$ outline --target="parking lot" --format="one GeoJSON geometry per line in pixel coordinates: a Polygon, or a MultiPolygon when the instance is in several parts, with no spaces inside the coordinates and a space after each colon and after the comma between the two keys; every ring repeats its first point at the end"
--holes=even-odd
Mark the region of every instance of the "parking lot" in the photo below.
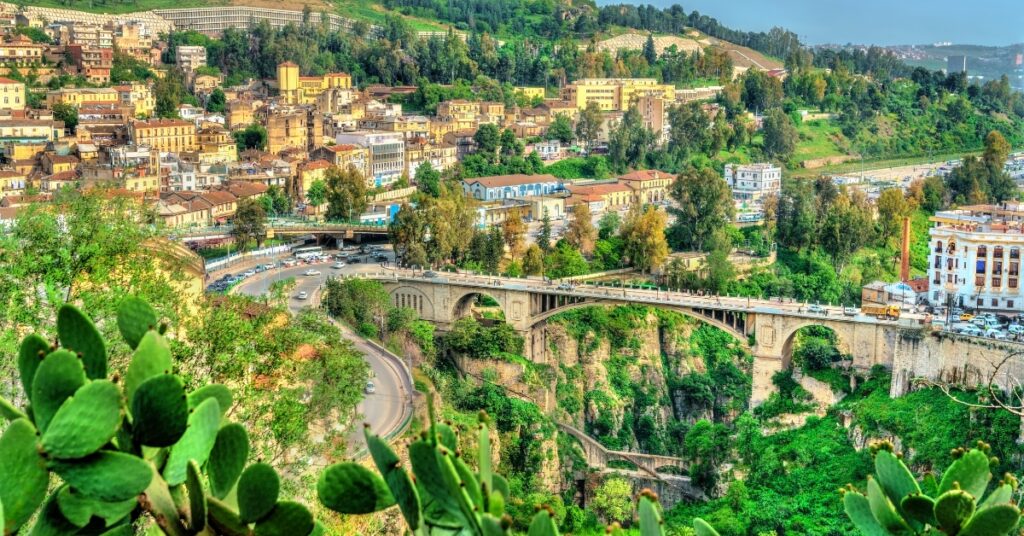
{"type": "Polygon", "coordinates": [[[997,340],[1024,341],[1024,313],[1014,316],[998,315],[991,313],[981,313],[977,315],[955,309],[950,314],[937,314],[933,321],[933,326],[941,326],[942,330],[963,335],[988,338],[997,340]]]}
{"type": "Polygon", "coordinates": [[[310,266],[304,275],[321,275],[320,270],[341,269],[348,265],[363,264],[384,264],[393,262],[393,256],[387,247],[382,245],[365,245],[361,246],[350,246],[337,250],[324,250],[318,253],[302,254],[258,264],[236,273],[225,273],[206,287],[207,292],[216,293],[226,292],[247,279],[264,272],[280,268],[293,268],[297,266],[310,266]]]}

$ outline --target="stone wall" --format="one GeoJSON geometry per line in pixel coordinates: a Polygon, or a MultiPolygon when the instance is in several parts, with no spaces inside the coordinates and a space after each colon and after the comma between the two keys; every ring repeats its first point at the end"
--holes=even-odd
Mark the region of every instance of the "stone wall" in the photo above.
{"type": "Polygon", "coordinates": [[[914,388],[914,383],[921,380],[949,383],[968,388],[974,388],[988,383],[995,369],[1000,366],[999,372],[993,380],[1001,387],[1016,386],[1016,382],[1024,377],[1024,347],[1020,344],[941,333],[931,333],[916,337],[902,336],[890,365],[893,371],[893,379],[889,394],[894,397],[902,396],[914,388]]]}

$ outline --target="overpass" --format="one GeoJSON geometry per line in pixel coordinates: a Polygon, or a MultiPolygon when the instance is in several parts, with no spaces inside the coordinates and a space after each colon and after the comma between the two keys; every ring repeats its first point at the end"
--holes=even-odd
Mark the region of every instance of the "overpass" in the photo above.
{"type": "MultiPolygon", "coordinates": [[[[377,235],[387,235],[389,228],[387,224],[340,222],[309,222],[293,220],[269,220],[266,225],[267,237],[271,238],[275,236],[301,236],[308,235],[338,237],[348,239],[354,238],[358,235],[370,234],[377,235]]],[[[172,231],[171,238],[185,242],[196,242],[209,240],[230,238],[233,224],[223,224],[215,226],[196,227],[172,231]]]]}
{"type": "Polygon", "coordinates": [[[599,442],[582,431],[570,425],[562,423],[556,423],[559,428],[579,441],[589,466],[602,469],[607,467],[609,461],[618,460],[629,462],[639,469],[652,475],[658,477],[662,474],[660,469],[667,467],[672,467],[684,472],[688,470],[688,463],[681,458],[625,451],[610,450],[599,442]]]}
{"type": "Polygon", "coordinates": [[[554,315],[579,307],[636,304],[647,305],[677,312],[715,326],[733,335],[739,344],[754,355],[752,405],[759,405],[773,392],[772,375],[789,367],[795,335],[802,327],[823,326],[835,331],[840,351],[852,356],[854,369],[866,371],[876,364],[891,367],[898,351],[916,351],[902,340],[918,339],[926,325],[925,315],[905,314],[898,320],[886,320],[863,314],[845,316],[841,307],[823,307],[819,313],[810,312],[806,305],[786,300],[700,295],[690,293],[636,288],[610,288],[587,284],[569,288],[536,278],[503,278],[464,273],[438,273],[428,277],[421,272],[395,269],[359,275],[381,280],[396,306],[413,308],[423,319],[434,323],[440,331],[448,329],[454,321],[469,315],[473,303],[480,295],[487,295],[499,303],[506,321],[526,339],[525,356],[535,362],[546,363],[547,343],[543,324],[554,315]]]}

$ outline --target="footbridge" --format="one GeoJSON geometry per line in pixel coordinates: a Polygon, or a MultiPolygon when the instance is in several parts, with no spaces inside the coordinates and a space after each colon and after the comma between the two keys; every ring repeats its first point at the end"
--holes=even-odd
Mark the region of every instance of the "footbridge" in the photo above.
{"type": "Polygon", "coordinates": [[[902,336],[919,336],[926,323],[925,315],[905,314],[898,320],[888,320],[858,313],[848,317],[840,307],[823,307],[812,313],[805,304],[785,300],[701,295],[690,293],[637,288],[611,288],[588,284],[574,287],[554,284],[539,278],[506,278],[467,273],[438,273],[393,269],[358,275],[381,280],[396,306],[413,308],[425,320],[432,321],[440,331],[448,329],[453,322],[470,314],[474,300],[485,294],[499,303],[506,322],[523,335],[526,341],[526,357],[537,362],[546,362],[547,346],[544,323],[554,315],[579,307],[633,304],[647,305],[677,312],[715,326],[733,335],[738,343],[754,354],[752,405],[758,405],[766,399],[774,389],[771,379],[775,373],[789,367],[795,335],[802,328],[815,325],[827,327],[834,331],[841,351],[852,356],[854,369],[865,371],[878,364],[891,367],[902,336]]]}
{"type": "Polygon", "coordinates": [[[662,473],[661,469],[671,467],[683,472],[688,471],[688,462],[682,458],[625,451],[610,450],[599,442],[582,431],[570,425],[562,423],[557,423],[559,428],[579,441],[587,462],[590,467],[603,469],[607,467],[609,461],[618,460],[629,462],[639,469],[658,478],[662,473]]]}

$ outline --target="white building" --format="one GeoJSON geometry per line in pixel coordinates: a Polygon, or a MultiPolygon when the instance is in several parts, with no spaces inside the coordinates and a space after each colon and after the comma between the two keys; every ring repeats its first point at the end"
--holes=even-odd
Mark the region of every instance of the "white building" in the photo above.
{"type": "Polygon", "coordinates": [[[336,133],[336,143],[341,144],[349,144],[358,145],[368,149],[370,156],[370,173],[375,187],[387,186],[396,181],[401,177],[405,167],[405,140],[402,133],[384,132],[354,131],[356,132],[342,132],[336,133]]]}
{"type": "Polygon", "coordinates": [[[490,201],[548,195],[563,190],[562,182],[557,178],[549,174],[539,175],[529,175],[517,174],[515,175],[497,176],[468,179],[462,181],[463,188],[465,193],[481,201],[490,201]]]}
{"type": "Polygon", "coordinates": [[[1020,274],[1021,254],[1024,249],[1024,205],[1017,203],[1006,203],[999,205],[979,205],[939,212],[930,219],[935,225],[930,229],[929,258],[930,302],[935,306],[952,305],[971,309],[1017,313],[1024,310],[1024,293],[1021,288],[1020,274]]]}
{"type": "Polygon", "coordinates": [[[734,200],[741,202],[756,202],[771,194],[777,195],[781,189],[781,179],[782,173],[780,167],[767,163],[758,163],[745,165],[727,164],[724,170],[725,179],[732,190],[734,200]]]}
{"type": "Polygon", "coordinates": [[[186,73],[190,73],[199,68],[207,65],[207,55],[205,47],[201,46],[178,46],[175,50],[175,64],[186,73]]]}

